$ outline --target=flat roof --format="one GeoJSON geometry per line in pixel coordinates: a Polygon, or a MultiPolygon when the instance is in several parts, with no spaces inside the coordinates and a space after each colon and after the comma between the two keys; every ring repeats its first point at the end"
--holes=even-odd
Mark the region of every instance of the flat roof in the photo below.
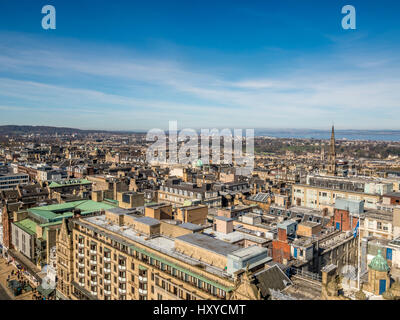
{"type": "Polygon", "coordinates": [[[156,219],[149,217],[142,217],[134,219],[134,220],[140,223],[142,223],[151,226],[159,225],[160,223],[160,221],[156,219]]]}
{"type": "Polygon", "coordinates": [[[216,239],[206,235],[197,233],[192,233],[194,234],[189,234],[178,237],[176,239],[190,244],[215,253],[225,256],[235,251],[240,249],[240,247],[221,240],[216,239]]]}
{"type": "Polygon", "coordinates": [[[12,177],[19,176],[28,177],[29,175],[25,173],[0,173],[0,177],[12,177]]]}
{"type": "Polygon", "coordinates": [[[234,219],[223,216],[215,216],[214,218],[218,220],[227,221],[225,222],[233,221],[234,219]]]}
{"type": "Polygon", "coordinates": [[[368,209],[363,213],[366,218],[371,218],[379,220],[392,221],[393,219],[393,212],[381,211],[383,210],[368,209]]]}
{"type": "Polygon", "coordinates": [[[293,184],[292,186],[293,188],[300,187],[310,188],[314,189],[329,190],[333,192],[340,193],[360,194],[361,194],[366,197],[374,197],[378,198],[381,196],[378,194],[373,194],[365,193],[362,191],[355,191],[338,189],[327,187],[310,185],[304,184],[299,184],[293,184]]]}
{"type": "Polygon", "coordinates": [[[134,209],[125,209],[117,207],[113,207],[105,211],[110,212],[117,215],[129,215],[134,213],[137,211],[134,209]]]}
{"type": "Polygon", "coordinates": [[[180,227],[190,230],[196,231],[204,229],[205,228],[199,225],[187,222],[188,223],[183,223],[179,225],[180,227]]]}
{"type": "Polygon", "coordinates": [[[297,222],[293,220],[285,220],[285,221],[278,223],[277,226],[279,228],[286,228],[291,225],[293,224],[297,224],[297,222]]]}
{"type": "Polygon", "coordinates": [[[155,209],[164,207],[169,206],[170,206],[170,204],[165,202],[161,202],[163,203],[151,203],[145,204],[145,207],[148,208],[153,208],[155,209]]]}
{"type": "Polygon", "coordinates": [[[215,231],[211,228],[213,227],[209,227],[205,229],[204,228],[203,233],[206,234],[211,235],[220,240],[225,241],[232,243],[234,243],[242,240],[245,239],[262,244],[270,240],[268,239],[257,236],[254,234],[249,234],[243,231],[234,231],[226,234],[221,232],[215,231]]]}
{"type": "Polygon", "coordinates": [[[263,253],[268,252],[268,249],[266,248],[255,245],[254,245],[252,246],[251,246],[237,250],[230,254],[231,255],[239,258],[242,259],[250,258],[251,257],[256,256],[263,253]]]}
{"type": "Polygon", "coordinates": [[[175,239],[169,238],[165,236],[159,236],[149,239],[145,236],[140,234],[131,227],[121,226],[110,222],[106,220],[105,215],[98,215],[100,216],[87,217],[79,219],[74,223],[93,229],[97,232],[117,241],[121,241],[126,242],[126,245],[137,243],[156,250],[171,257],[178,259],[183,262],[195,266],[200,264],[205,267],[206,271],[221,277],[230,277],[225,270],[209,264],[203,261],[201,261],[175,250],[175,239]],[[119,236],[114,236],[110,231],[118,234],[119,236]],[[124,241],[125,239],[132,242],[131,243],[124,241]],[[93,223],[96,227],[92,226],[93,223]]]}
{"type": "Polygon", "coordinates": [[[192,210],[206,207],[203,205],[190,205],[186,206],[183,206],[178,209],[185,210],[192,210]]]}

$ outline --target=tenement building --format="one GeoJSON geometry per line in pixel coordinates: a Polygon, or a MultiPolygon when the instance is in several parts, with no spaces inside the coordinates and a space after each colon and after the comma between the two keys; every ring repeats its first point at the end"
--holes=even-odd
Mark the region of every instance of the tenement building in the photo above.
{"type": "Polygon", "coordinates": [[[160,190],[158,192],[158,201],[166,202],[170,203],[174,206],[180,206],[184,204],[186,200],[194,201],[198,201],[202,204],[206,205],[209,207],[217,207],[221,205],[221,196],[219,196],[218,192],[213,190],[211,184],[204,184],[200,186],[194,183],[184,183],[177,179],[172,179],[167,181],[167,182],[164,186],[160,186],[160,190]]]}
{"type": "Polygon", "coordinates": [[[392,190],[393,184],[381,179],[379,180],[360,178],[350,178],[309,175],[308,174],[306,184],[296,184],[292,185],[292,203],[298,206],[302,206],[310,208],[321,209],[327,208],[331,213],[336,199],[341,198],[352,200],[364,200],[366,209],[377,209],[378,204],[382,201],[382,196],[392,190]]]}
{"type": "Polygon", "coordinates": [[[226,299],[230,298],[238,281],[237,275],[244,272],[245,267],[249,271],[255,271],[265,267],[267,249],[253,246],[245,248],[211,237],[201,232],[202,228],[194,228],[192,223],[177,223],[170,220],[160,220],[147,216],[142,216],[133,211],[116,208],[107,210],[105,214],[74,219],[70,219],[68,224],[64,222],[57,239],[58,275],[57,294],[60,299],[140,300],[151,300],[172,299],[179,300],[226,299]]]}

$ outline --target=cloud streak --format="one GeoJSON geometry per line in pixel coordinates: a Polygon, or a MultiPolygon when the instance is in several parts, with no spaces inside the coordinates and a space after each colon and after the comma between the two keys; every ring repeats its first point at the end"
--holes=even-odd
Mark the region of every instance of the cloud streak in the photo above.
{"type": "Polygon", "coordinates": [[[331,53],[318,56],[303,54],[300,63],[287,66],[285,73],[275,70],[266,75],[261,73],[242,77],[244,65],[228,66],[231,74],[220,72],[210,72],[211,67],[205,71],[197,64],[180,63],[159,57],[147,57],[143,54],[131,53],[122,48],[102,50],[96,45],[87,44],[73,45],[53,45],[50,50],[41,39],[29,40],[26,46],[26,37],[22,35],[13,43],[7,34],[0,34],[3,43],[0,47],[0,104],[8,108],[0,108],[2,115],[0,122],[10,122],[23,112],[39,117],[47,110],[65,116],[65,125],[89,128],[133,130],[167,126],[168,120],[178,120],[183,127],[235,127],[260,128],[265,127],[322,128],[334,121],[344,128],[384,128],[399,129],[395,118],[398,112],[400,97],[399,58],[387,52],[363,54],[358,58],[347,54],[348,46],[343,51],[339,46],[331,53]],[[9,109],[14,105],[20,108],[9,109]]]}

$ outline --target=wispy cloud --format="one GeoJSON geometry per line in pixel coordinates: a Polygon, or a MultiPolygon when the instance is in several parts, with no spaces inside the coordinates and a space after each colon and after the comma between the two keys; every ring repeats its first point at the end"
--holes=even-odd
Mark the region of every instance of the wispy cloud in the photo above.
{"type": "Polygon", "coordinates": [[[234,70],[234,76],[228,76],[221,72],[202,71],[200,65],[174,62],[161,57],[146,57],[144,53],[131,53],[122,48],[108,49],[89,44],[69,45],[56,43],[49,48],[39,39],[28,39],[23,35],[13,43],[7,34],[0,34],[0,39],[4,39],[0,48],[0,94],[2,115],[0,122],[14,120],[18,112],[27,111],[16,108],[6,110],[5,106],[22,106],[37,116],[47,111],[54,112],[65,118],[66,124],[80,127],[97,126],[108,129],[146,129],[152,127],[165,127],[168,120],[178,120],[182,126],[203,127],[302,127],[319,128],[334,121],[344,127],[397,128],[396,116],[398,112],[400,97],[400,62],[394,53],[363,53],[359,57],[345,54],[347,49],[319,56],[304,54],[301,58],[302,62],[285,68],[285,74],[276,70],[267,75],[256,73],[252,76],[242,76],[241,65],[230,66],[230,71],[234,70]],[[354,117],[361,120],[354,123],[354,117]]]}

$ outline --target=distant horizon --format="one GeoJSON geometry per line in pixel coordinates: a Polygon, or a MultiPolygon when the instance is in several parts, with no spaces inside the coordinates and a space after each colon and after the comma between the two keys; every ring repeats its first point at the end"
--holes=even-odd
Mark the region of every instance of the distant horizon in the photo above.
{"type": "MultiPolygon", "coordinates": [[[[95,131],[118,132],[132,132],[145,133],[150,130],[156,128],[154,127],[146,129],[114,129],[92,128],[79,127],[59,126],[52,125],[46,124],[41,125],[23,124],[0,124],[0,128],[5,127],[31,127],[35,128],[46,127],[60,129],[73,129],[83,131],[95,131]]],[[[313,128],[292,128],[288,127],[276,128],[260,127],[256,128],[238,127],[233,127],[229,128],[225,127],[206,127],[202,128],[191,128],[195,130],[208,129],[216,129],[220,130],[225,128],[233,130],[234,129],[253,129],[256,131],[264,130],[274,132],[296,131],[305,132],[327,132],[331,133],[331,126],[327,129],[313,128]]],[[[334,126],[335,132],[386,132],[390,133],[391,132],[400,133],[400,129],[354,129],[338,128],[334,126]]],[[[165,131],[168,131],[168,127],[158,128],[165,131]]],[[[179,131],[187,127],[180,128],[179,123],[178,124],[178,131],[179,131]]]]}

